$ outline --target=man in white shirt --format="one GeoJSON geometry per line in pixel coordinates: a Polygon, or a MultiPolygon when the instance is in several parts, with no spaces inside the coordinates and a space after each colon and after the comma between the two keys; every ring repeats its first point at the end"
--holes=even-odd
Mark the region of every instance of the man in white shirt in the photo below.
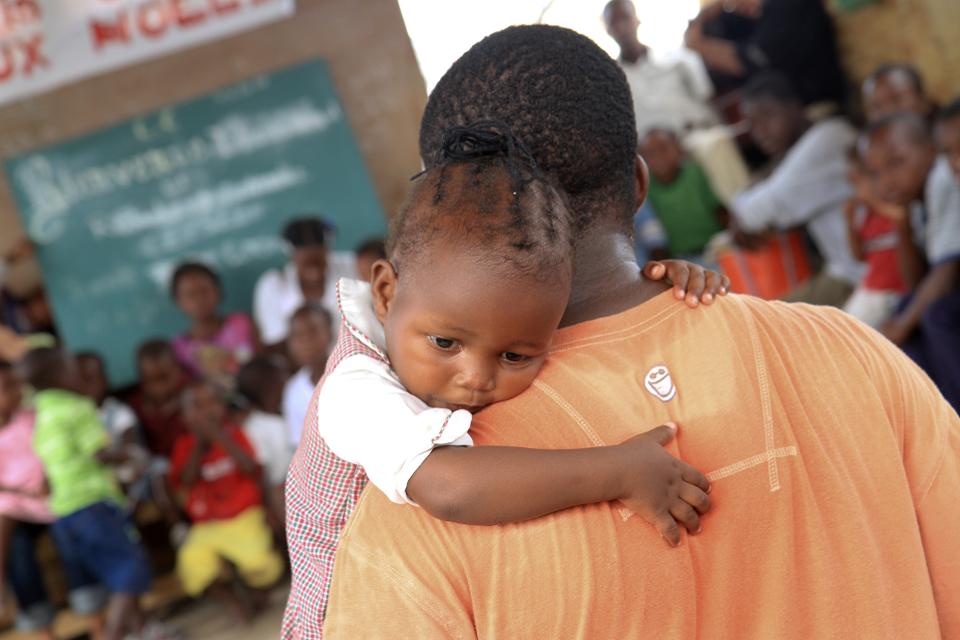
{"type": "Polygon", "coordinates": [[[862,275],[864,267],[851,256],[842,204],[853,194],[847,178],[847,152],[855,143],[857,133],[843,118],[830,118],[814,123],[805,118],[801,102],[783,76],[771,73],[756,77],[743,90],[742,107],[754,140],[777,164],[770,175],[737,195],[731,206],[736,227],[749,234],[804,225],[825,262],[820,272],[788,296],[788,300],[842,307],[862,275]]]}
{"type": "Polygon", "coordinates": [[[269,270],[261,276],[256,285],[254,293],[254,316],[263,343],[268,346],[277,346],[287,338],[290,319],[294,312],[306,302],[318,303],[334,316],[334,327],[339,327],[339,314],[336,299],[336,284],[340,278],[357,278],[356,258],[352,252],[330,252],[328,246],[333,227],[318,217],[310,217],[291,221],[284,229],[282,236],[290,249],[291,260],[282,270],[269,270]]]}
{"type": "Polygon", "coordinates": [[[611,0],[606,6],[603,14],[608,33],[620,47],[619,65],[626,76],[632,95],[638,135],[641,139],[652,127],[672,130],[681,138],[687,150],[704,169],[715,193],[726,203],[749,182],[747,169],[727,129],[721,125],[709,102],[713,94],[713,87],[701,58],[690,50],[682,50],[669,57],[657,57],[637,37],[638,20],[633,2],[629,0],[611,0]]]}

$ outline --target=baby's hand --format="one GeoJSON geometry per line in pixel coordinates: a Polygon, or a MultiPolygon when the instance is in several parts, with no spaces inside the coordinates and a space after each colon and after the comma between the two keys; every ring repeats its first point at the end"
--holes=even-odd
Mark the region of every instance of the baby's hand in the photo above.
{"type": "Polygon", "coordinates": [[[643,268],[644,275],[651,280],[662,280],[673,285],[675,294],[678,300],[684,300],[689,307],[697,307],[701,301],[707,305],[711,304],[717,295],[724,295],[728,292],[730,281],[726,276],[693,263],[680,260],[649,261],[643,268]]]}
{"type": "Polygon", "coordinates": [[[691,534],[700,533],[700,516],[710,509],[709,495],[710,485],[704,474],[672,456],[662,447],[676,435],[676,424],[668,423],[624,442],[618,446],[623,451],[623,488],[620,499],[626,506],[652,524],[672,547],[680,543],[680,524],[691,534]]]}

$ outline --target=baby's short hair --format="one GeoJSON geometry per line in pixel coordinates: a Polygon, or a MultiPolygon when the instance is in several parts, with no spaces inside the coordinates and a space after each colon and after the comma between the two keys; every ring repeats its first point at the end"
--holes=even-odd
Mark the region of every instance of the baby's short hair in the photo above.
{"type": "Polygon", "coordinates": [[[399,271],[423,258],[425,244],[438,241],[463,243],[476,249],[492,267],[507,266],[516,273],[541,280],[572,274],[573,232],[572,217],[563,198],[539,169],[527,150],[502,122],[484,121],[465,126],[455,126],[448,129],[431,167],[414,178],[414,188],[394,219],[387,245],[388,255],[399,271]]]}

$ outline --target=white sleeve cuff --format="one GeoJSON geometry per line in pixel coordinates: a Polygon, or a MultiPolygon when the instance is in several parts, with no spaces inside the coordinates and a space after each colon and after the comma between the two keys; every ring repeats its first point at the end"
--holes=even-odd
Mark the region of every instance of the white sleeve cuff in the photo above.
{"type": "Polygon", "coordinates": [[[473,441],[469,434],[469,429],[472,423],[472,414],[464,410],[459,410],[451,413],[445,425],[430,449],[420,452],[406,461],[396,474],[393,485],[395,489],[392,495],[386,494],[393,501],[418,506],[407,494],[406,490],[410,479],[436,447],[443,446],[473,446],[473,441]]]}

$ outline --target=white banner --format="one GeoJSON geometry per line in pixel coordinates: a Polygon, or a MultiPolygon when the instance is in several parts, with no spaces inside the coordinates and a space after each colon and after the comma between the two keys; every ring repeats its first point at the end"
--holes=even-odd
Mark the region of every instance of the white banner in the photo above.
{"type": "Polygon", "coordinates": [[[0,0],[0,104],[30,96],[82,78],[234,34],[293,14],[295,0],[0,0]]]}

